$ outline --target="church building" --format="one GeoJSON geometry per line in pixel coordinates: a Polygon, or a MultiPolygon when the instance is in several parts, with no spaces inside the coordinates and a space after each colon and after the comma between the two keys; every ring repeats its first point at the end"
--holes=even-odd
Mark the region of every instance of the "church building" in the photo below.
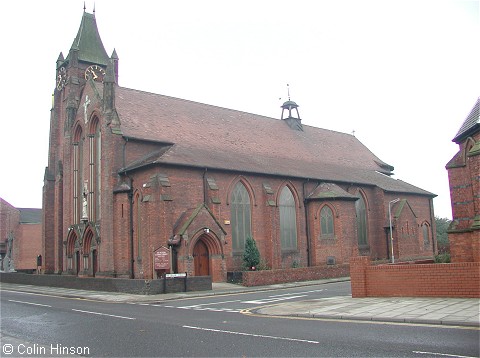
{"type": "Polygon", "coordinates": [[[448,228],[448,234],[452,262],[480,262],[480,147],[480,97],[479,97],[452,141],[458,145],[459,150],[446,166],[449,178],[453,220],[448,228]]]}
{"type": "Polygon", "coordinates": [[[94,15],[84,11],[78,32],[66,57],[61,52],[56,62],[56,84],[50,120],[50,143],[43,193],[43,272],[67,275],[154,279],[167,272],[211,277],[214,282],[227,280],[227,273],[242,270],[242,257],[247,237],[255,239],[264,268],[277,269],[347,264],[352,256],[365,255],[378,260],[405,260],[432,258],[436,251],[433,203],[434,194],[392,177],[394,168],[377,157],[354,136],[303,124],[297,104],[289,99],[279,109],[279,118],[272,118],[124,87],[118,84],[119,60],[116,51],[108,55],[99,35],[94,15]]]}

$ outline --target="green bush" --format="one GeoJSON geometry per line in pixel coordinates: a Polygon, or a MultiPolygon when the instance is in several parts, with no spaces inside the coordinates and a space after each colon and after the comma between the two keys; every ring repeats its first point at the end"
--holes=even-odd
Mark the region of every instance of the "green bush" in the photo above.
{"type": "Polygon", "coordinates": [[[448,253],[443,253],[435,256],[435,263],[450,263],[450,254],[448,253]]]}
{"type": "Polygon", "coordinates": [[[244,268],[248,270],[256,270],[258,265],[260,262],[260,254],[255,241],[252,237],[248,236],[246,240],[244,253],[243,256],[243,260],[244,268]]]}
{"type": "Polygon", "coordinates": [[[260,262],[259,263],[256,267],[256,270],[268,270],[272,269],[268,266],[267,261],[262,258],[260,258],[260,262]]]}

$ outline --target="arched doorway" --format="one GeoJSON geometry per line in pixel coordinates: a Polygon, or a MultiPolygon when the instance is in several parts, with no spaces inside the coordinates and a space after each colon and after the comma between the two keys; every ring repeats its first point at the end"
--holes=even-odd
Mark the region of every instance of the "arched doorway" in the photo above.
{"type": "Polygon", "coordinates": [[[210,275],[210,265],[209,260],[210,260],[208,248],[204,241],[200,238],[195,245],[193,250],[194,268],[194,276],[206,276],[210,275]]]}

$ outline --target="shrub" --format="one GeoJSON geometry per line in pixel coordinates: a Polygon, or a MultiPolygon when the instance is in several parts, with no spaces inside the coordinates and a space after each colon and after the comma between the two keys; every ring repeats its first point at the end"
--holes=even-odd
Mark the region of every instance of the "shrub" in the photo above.
{"type": "Polygon", "coordinates": [[[246,240],[244,253],[243,256],[243,260],[244,268],[248,270],[255,270],[260,262],[260,254],[255,241],[252,237],[248,236],[246,240]]]}
{"type": "Polygon", "coordinates": [[[435,263],[450,263],[450,254],[448,253],[443,253],[435,256],[435,263]]]}

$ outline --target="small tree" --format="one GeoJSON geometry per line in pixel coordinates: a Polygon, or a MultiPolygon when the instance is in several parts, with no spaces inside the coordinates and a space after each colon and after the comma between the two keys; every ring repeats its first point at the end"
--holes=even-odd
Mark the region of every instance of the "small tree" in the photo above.
{"type": "Polygon", "coordinates": [[[449,226],[451,222],[452,221],[447,218],[443,218],[435,217],[436,231],[438,253],[441,254],[448,253],[450,252],[449,245],[448,235],[447,231],[449,226]]]}
{"type": "Polygon", "coordinates": [[[248,236],[246,240],[244,253],[243,256],[243,260],[245,268],[251,270],[255,270],[257,266],[260,262],[260,254],[255,241],[252,237],[248,236]]]}

